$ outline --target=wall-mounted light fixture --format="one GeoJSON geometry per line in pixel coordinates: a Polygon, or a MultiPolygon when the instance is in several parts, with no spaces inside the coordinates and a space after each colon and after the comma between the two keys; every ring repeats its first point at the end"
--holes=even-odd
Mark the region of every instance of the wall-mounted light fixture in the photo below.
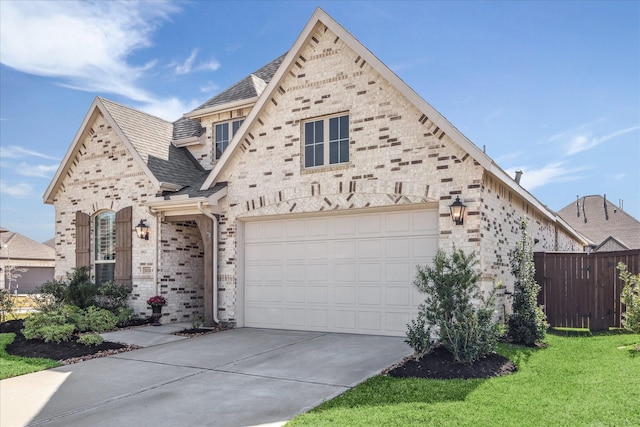
{"type": "Polygon", "coordinates": [[[456,225],[463,225],[464,218],[464,214],[466,207],[457,195],[455,201],[449,206],[452,219],[456,225]]]}
{"type": "Polygon", "coordinates": [[[148,240],[149,234],[149,226],[145,224],[145,222],[147,220],[141,219],[139,223],[135,228],[138,237],[145,240],[148,240]]]}

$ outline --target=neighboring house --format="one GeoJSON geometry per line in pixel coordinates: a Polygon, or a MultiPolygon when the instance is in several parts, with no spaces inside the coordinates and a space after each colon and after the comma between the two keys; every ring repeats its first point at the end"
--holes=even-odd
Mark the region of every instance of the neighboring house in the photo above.
{"type": "MultiPolygon", "coordinates": [[[[478,253],[482,291],[491,290],[495,279],[513,290],[508,257],[518,240],[520,217],[527,217],[538,250],[579,251],[589,242],[525,190],[324,11],[317,9],[289,51],[172,123],[101,98],[94,100],[43,199],[56,209],[57,277],[80,265],[91,265],[96,282],[112,279],[132,287],[132,304],[138,314],[149,315],[146,299],[159,292],[167,298],[166,321],[184,321],[204,312],[207,325],[217,320],[239,326],[393,335],[403,335],[423,298],[412,285],[417,265],[429,263],[439,247],[450,251],[453,246],[478,253]],[[458,199],[466,206],[461,226],[453,222],[449,207],[458,199]],[[143,220],[151,228],[140,239],[133,230],[143,220]]],[[[510,302],[501,292],[499,314],[509,310],[510,302]]]]}
{"type": "Polygon", "coordinates": [[[48,281],[53,280],[55,268],[55,250],[47,245],[34,241],[20,234],[12,232],[4,228],[0,228],[0,289],[6,289],[23,294],[31,293],[39,286],[48,281]]]}
{"type": "Polygon", "coordinates": [[[640,249],[640,222],[621,208],[607,200],[606,196],[596,195],[590,195],[577,198],[576,202],[569,204],[559,211],[558,215],[562,218],[576,230],[594,243],[589,245],[590,250],[599,252],[635,249],[640,249]]]}

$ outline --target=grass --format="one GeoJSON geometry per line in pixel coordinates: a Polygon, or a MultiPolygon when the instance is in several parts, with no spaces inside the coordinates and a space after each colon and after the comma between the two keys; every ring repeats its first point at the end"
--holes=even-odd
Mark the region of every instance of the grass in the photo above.
{"type": "Polygon", "coordinates": [[[547,349],[533,349],[501,344],[499,351],[517,364],[519,371],[513,375],[485,380],[453,380],[399,379],[382,376],[376,376],[338,397],[291,421],[287,426],[321,426],[325,425],[356,426],[370,425],[383,426],[508,426],[512,425],[527,426],[640,426],[640,353],[632,350],[640,340],[640,335],[628,334],[613,331],[591,336],[565,336],[550,334],[546,337],[547,349]]]}
{"type": "Polygon", "coordinates": [[[7,345],[11,343],[15,337],[15,333],[0,333],[0,379],[4,379],[17,376],[39,371],[62,365],[58,362],[50,359],[38,358],[28,358],[11,355],[6,353],[5,349],[7,345]]]}

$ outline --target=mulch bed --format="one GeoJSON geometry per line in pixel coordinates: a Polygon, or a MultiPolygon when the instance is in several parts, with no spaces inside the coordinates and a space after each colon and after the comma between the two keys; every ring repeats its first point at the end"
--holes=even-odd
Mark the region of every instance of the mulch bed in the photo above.
{"type": "Polygon", "coordinates": [[[484,379],[494,377],[510,374],[516,372],[517,368],[514,363],[507,358],[496,353],[491,354],[479,360],[472,364],[461,364],[455,362],[451,353],[443,347],[438,347],[428,354],[424,356],[419,360],[412,357],[408,357],[396,365],[384,371],[383,374],[400,378],[414,377],[419,378],[446,379],[465,379],[480,378],[484,379]]]}
{"type": "MultiPolygon", "coordinates": [[[[22,334],[23,320],[11,320],[0,324],[0,333],[16,333],[16,338],[5,349],[8,354],[25,357],[35,357],[53,359],[65,365],[95,358],[102,357],[141,348],[138,346],[106,341],[96,346],[87,346],[78,342],[76,335],[69,341],[58,343],[47,343],[42,340],[36,339],[27,340],[22,334]]],[[[223,330],[223,328],[203,329],[190,329],[174,333],[177,335],[191,337],[199,336],[223,330]]],[[[147,324],[147,320],[141,319],[120,329],[127,329],[147,324]]]]}

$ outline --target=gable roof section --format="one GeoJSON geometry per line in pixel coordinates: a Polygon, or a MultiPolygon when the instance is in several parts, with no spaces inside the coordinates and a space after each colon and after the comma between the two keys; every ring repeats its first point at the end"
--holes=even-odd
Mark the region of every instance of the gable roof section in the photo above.
{"type": "Polygon", "coordinates": [[[66,172],[70,169],[73,161],[80,149],[81,143],[89,132],[92,123],[98,114],[102,115],[116,133],[136,162],[156,187],[165,190],[177,190],[188,184],[201,175],[204,170],[184,148],[178,148],[170,144],[173,133],[173,124],[164,120],[100,97],[96,97],[90,107],[63,160],[43,196],[44,202],[51,204],[66,172]]]}
{"type": "Polygon", "coordinates": [[[277,58],[212,98],[190,112],[185,114],[185,117],[189,118],[202,116],[225,105],[230,105],[250,101],[255,101],[263,92],[286,56],[286,53],[277,58]]]}
{"type": "Polygon", "coordinates": [[[51,261],[55,260],[55,250],[54,248],[38,242],[18,233],[12,232],[6,229],[2,228],[0,234],[0,259],[25,260],[44,260],[51,261]]]}
{"type": "Polygon", "coordinates": [[[611,236],[619,243],[631,249],[640,249],[640,222],[617,206],[609,202],[602,195],[591,195],[583,197],[561,209],[558,214],[572,227],[600,246],[611,236]]]}
{"type": "Polygon", "coordinates": [[[218,176],[224,169],[244,138],[251,124],[260,116],[268,101],[275,93],[279,84],[311,36],[316,24],[321,23],[334,33],[371,67],[382,76],[412,103],[425,117],[433,122],[457,144],[485,169],[492,174],[551,220],[559,223],[579,240],[585,242],[584,237],[569,227],[544,205],[521,186],[489,157],[457,129],[443,116],[421,97],[351,34],[320,8],[317,8],[289,51],[284,56],[279,67],[240,128],[209,175],[202,188],[207,188],[214,184],[218,176]]]}

